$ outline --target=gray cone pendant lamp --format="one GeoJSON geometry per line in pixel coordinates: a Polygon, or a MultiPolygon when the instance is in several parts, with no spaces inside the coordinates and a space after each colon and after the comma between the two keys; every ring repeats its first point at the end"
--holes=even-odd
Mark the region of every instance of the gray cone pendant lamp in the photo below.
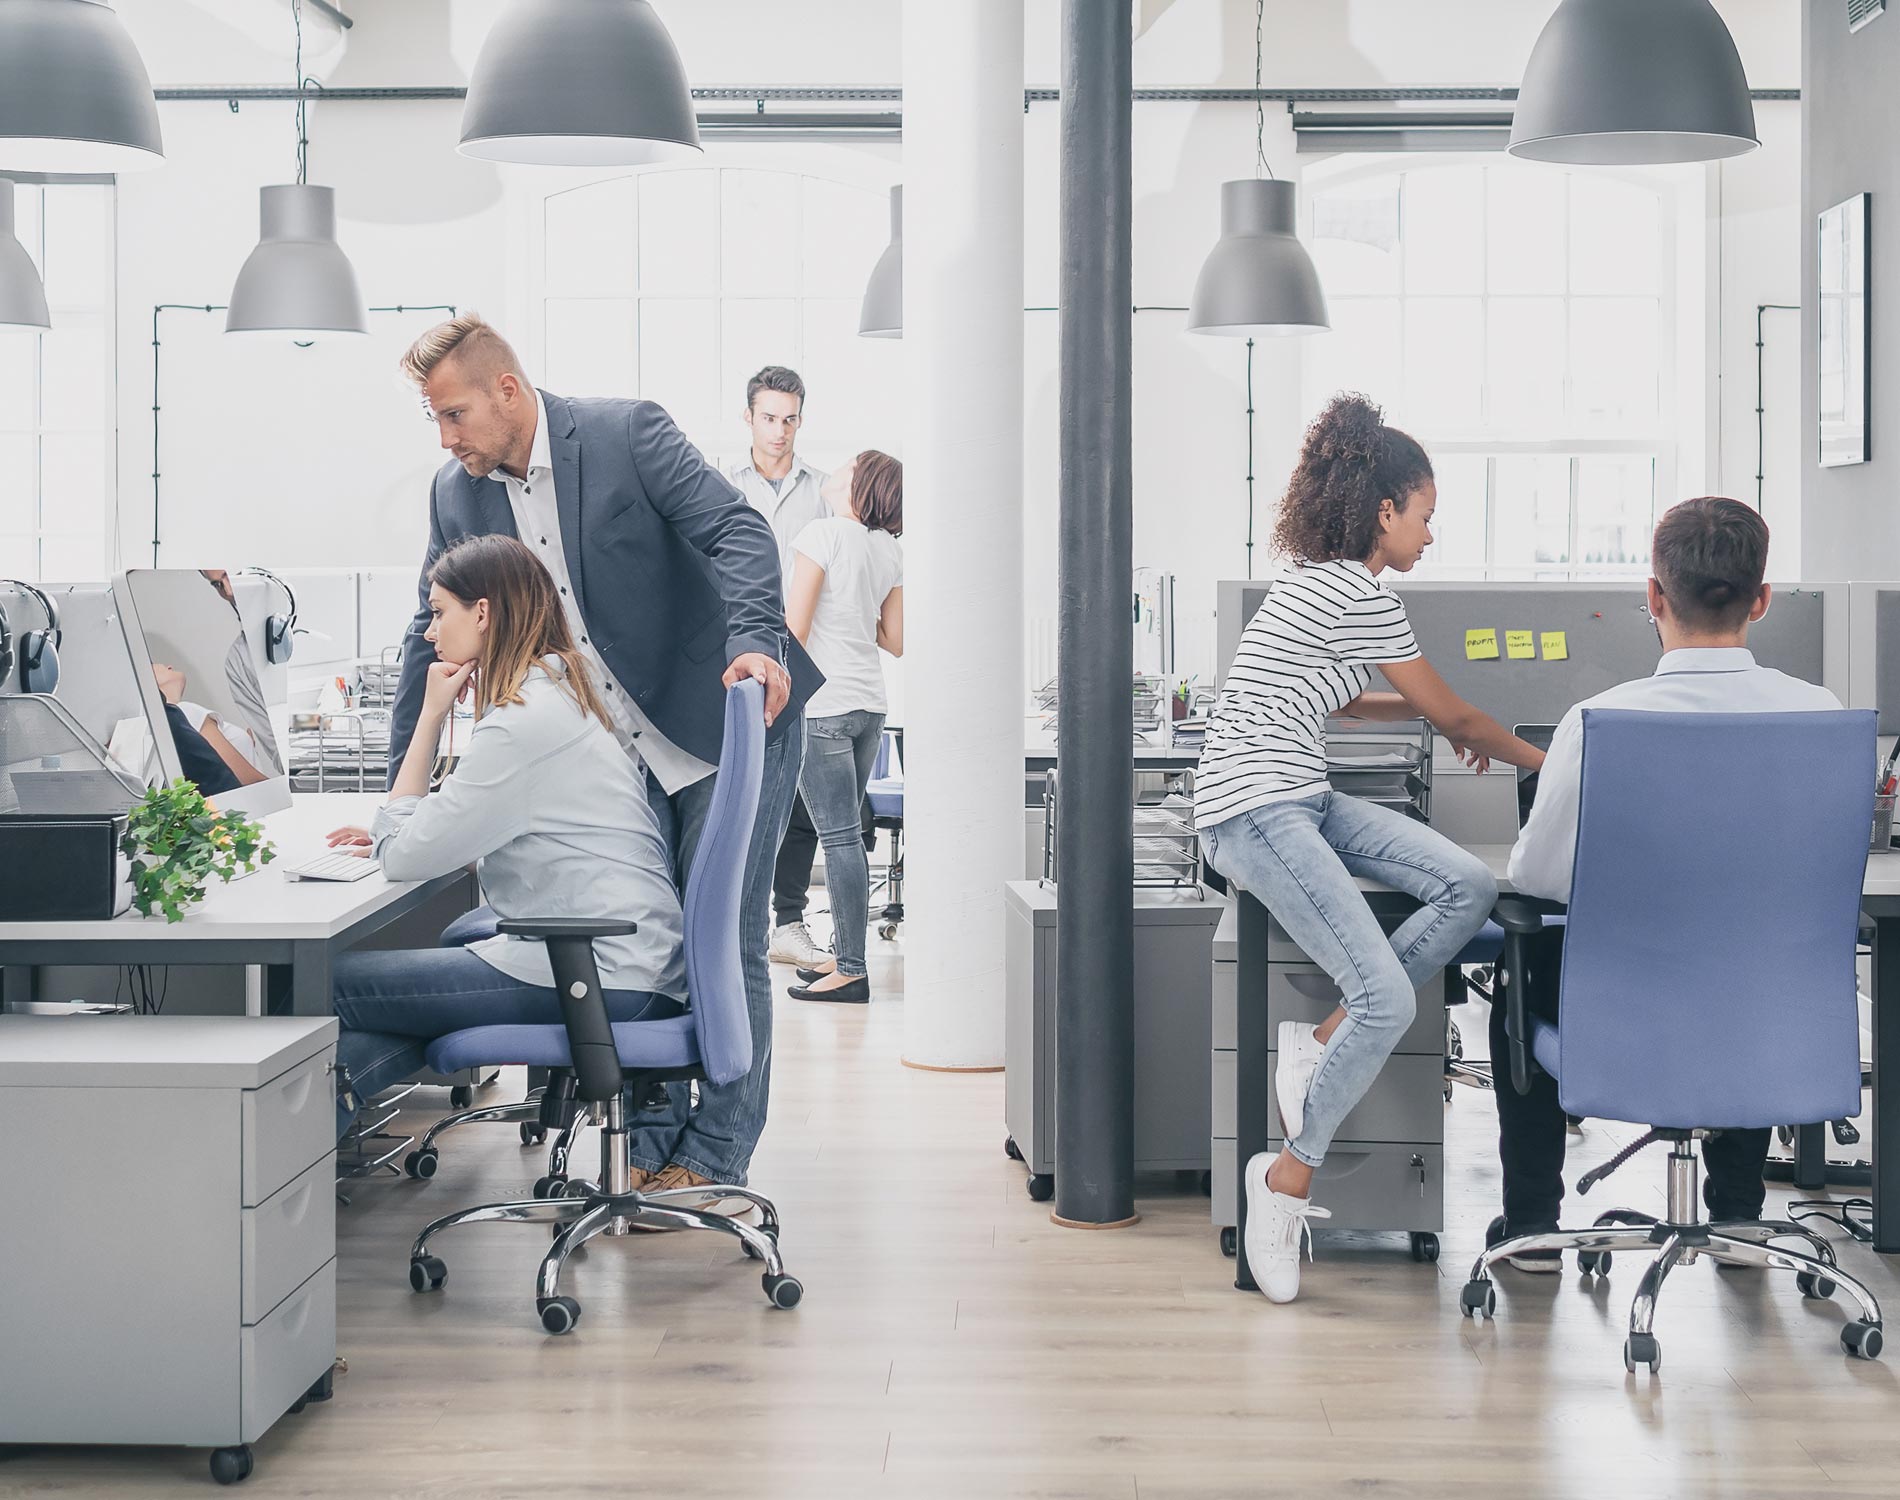
{"type": "Polygon", "coordinates": [[[101,0],[0,0],[0,169],[24,172],[97,174],[139,171],[164,164],[156,101],[145,65],[117,13],[101,0]]]}
{"type": "Polygon", "coordinates": [[[260,191],[261,238],[243,265],[230,297],[226,333],[268,335],[304,342],[368,333],[366,310],[351,263],[338,244],[333,189],[300,183],[262,187],[260,191]]]}
{"type": "Polygon", "coordinates": [[[695,111],[683,64],[666,28],[647,0],[513,0],[486,39],[470,76],[459,152],[483,160],[540,165],[624,166],[681,158],[701,151],[695,111]]]}
{"type": "Polygon", "coordinates": [[[1328,330],[1331,325],[1317,271],[1307,250],[1297,236],[1296,185],[1273,177],[1264,150],[1264,110],[1259,99],[1264,55],[1264,0],[1256,0],[1256,174],[1254,178],[1223,182],[1221,192],[1221,236],[1202,265],[1191,298],[1185,329],[1198,334],[1244,338],[1304,335],[1328,330]]]}
{"type": "Polygon", "coordinates": [[[300,94],[308,82],[302,74],[301,0],[292,0],[291,8],[297,31],[297,182],[260,188],[260,241],[244,262],[230,296],[225,331],[229,334],[263,335],[305,343],[368,333],[367,311],[352,266],[337,241],[334,190],[307,183],[308,143],[306,102],[300,94]]]}
{"type": "Polygon", "coordinates": [[[1627,165],[1709,161],[1738,155],[1759,147],[1747,79],[1734,40],[1709,0],[1563,0],[1538,38],[1523,76],[1508,149],[1514,157],[1576,165],[1627,165]]]}
{"type": "Polygon", "coordinates": [[[27,251],[15,235],[15,184],[11,179],[0,178],[0,327],[46,329],[50,327],[49,311],[42,282],[27,251]]]}
{"type": "Polygon", "coordinates": [[[1331,326],[1316,268],[1296,232],[1296,189],[1289,181],[1255,178],[1224,182],[1221,191],[1221,236],[1199,271],[1185,328],[1199,334],[1236,337],[1296,336],[1326,331],[1331,326]]]}
{"type": "Polygon", "coordinates": [[[860,337],[901,338],[903,334],[903,187],[898,185],[890,188],[891,240],[876,264],[867,284],[861,307],[860,337]]]}

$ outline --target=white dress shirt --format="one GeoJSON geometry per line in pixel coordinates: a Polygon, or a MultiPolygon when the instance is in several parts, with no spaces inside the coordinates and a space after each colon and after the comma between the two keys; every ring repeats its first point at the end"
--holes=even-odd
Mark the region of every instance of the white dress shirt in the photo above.
{"type": "Polygon", "coordinates": [[[1564,902],[1569,901],[1577,835],[1583,731],[1582,710],[1596,708],[1673,712],[1742,713],[1837,710],[1841,705],[1827,689],[1755,663],[1752,653],[1742,648],[1677,649],[1664,654],[1651,677],[1622,683],[1570,709],[1557,727],[1538,781],[1534,805],[1510,857],[1508,873],[1512,888],[1526,895],[1564,902]]]}
{"type": "Polygon", "coordinates": [[[761,475],[750,460],[729,469],[727,477],[772,527],[779,548],[783,585],[787,594],[795,566],[794,541],[809,523],[829,517],[833,513],[820,492],[829,475],[794,455],[791,468],[774,489],[774,482],[761,475]]]}
{"type": "Polygon", "coordinates": [[[670,796],[714,774],[717,768],[676,746],[656,729],[634,699],[616,679],[592,640],[571,587],[572,579],[561,536],[545,399],[536,391],[536,428],[526,475],[519,479],[498,466],[488,477],[504,483],[519,537],[548,569],[558,589],[571,630],[588,665],[597,678],[620,745],[659,781],[670,796]]]}

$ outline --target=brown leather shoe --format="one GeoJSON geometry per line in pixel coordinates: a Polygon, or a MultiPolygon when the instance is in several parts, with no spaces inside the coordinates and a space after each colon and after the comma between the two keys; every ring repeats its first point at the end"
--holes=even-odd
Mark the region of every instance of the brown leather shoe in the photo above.
{"type": "MultiPolygon", "coordinates": [[[[687,1190],[719,1186],[709,1179],[673,1162],[649,1180],[639,1191],[650,1197],[659,1193],[677,1192],[679,1196],[667,1200],[656,1206],[685,1208],[732,1217],[744,1217],[754,1212],[754,1205],[747,1199],[713,1194],[697,1195],[687,1190]]],[[[645,1225],[640,1227],[658,1230],[671,1226],[645,1225]]]]}

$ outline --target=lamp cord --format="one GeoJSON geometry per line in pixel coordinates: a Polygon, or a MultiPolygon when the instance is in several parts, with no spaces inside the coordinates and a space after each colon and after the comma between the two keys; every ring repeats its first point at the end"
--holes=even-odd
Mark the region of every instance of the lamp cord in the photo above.
{"type": "Polygon", "coordinates": [[[1246,482],[1247,494],[1246,577],[1252,581],[1255,519],[1255,480],[1254,463],[1255,411],[1253,391],[1253,362],[1254,340],[1250,337],[1247,341],[1246,380],[1247,408],[1247,463],[1246,482]]]}
{"type": "Polygon", "coordinates": [[[1256,63],[1254,83],[1254,90],[1256,109],[1256,175],[1263,173],[1268,177],[1277,177],[1268,162],[1264,149],[1264,98],[1263,94],[1264,0],[1256,0],[1256,63]]]}
{"type": "Polygon", "coordinates": [[[295,38],[295,84],[297,91],[296,115],[297,147],[297,183],[301,186],[307,183],[308,138],[307,133],[307,102],[304,96],[306,81],[302,67],[303,36],[301,20],[301,0],[291,0],[295,38]]]}

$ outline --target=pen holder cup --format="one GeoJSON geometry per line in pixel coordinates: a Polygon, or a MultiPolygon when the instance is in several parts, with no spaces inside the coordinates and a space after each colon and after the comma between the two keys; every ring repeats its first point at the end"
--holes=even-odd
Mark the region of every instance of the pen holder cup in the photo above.
{"type": "Polygon", "coordinates": [[[1876,852],[1883,852],[1891,849],[1896,799],[1896,794],[1880,794],[1875,797],[1874,802],[1870,850],[1876,852]]]}

